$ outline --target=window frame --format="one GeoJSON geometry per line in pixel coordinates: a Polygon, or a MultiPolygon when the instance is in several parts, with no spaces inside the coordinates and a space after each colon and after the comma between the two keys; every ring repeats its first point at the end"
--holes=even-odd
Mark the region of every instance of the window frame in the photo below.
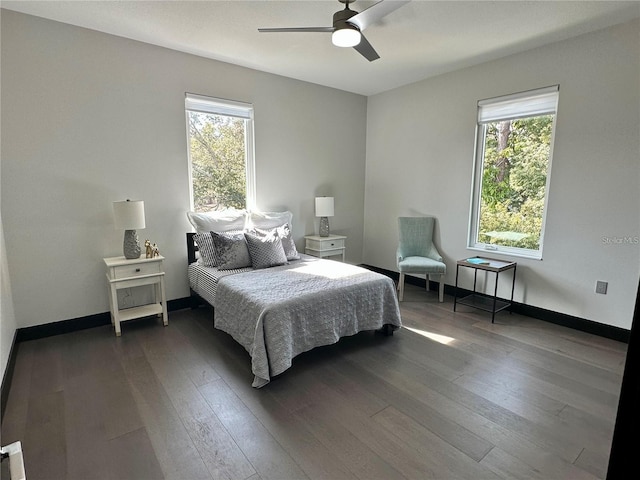
{"type": "Polygon", "coordinates": [[[187,147],[189,191],[190,210],[194,211],[194,199],[191,150],[190,146],[189,115],[190,111],[215,115],[235,117],[243,119],[245,126],[245,144],[246,210],[250,211],[255,208],[256,202],[255,154],[254,119],[254,109],[252,104],[247,103],[185,92],[185,119],[187,147]]]}
{"type": "Polygon", "coordinates": [[[474,161],[470,207],[467,248],[476,251],[495,253],[519,257],[542,260],[547,212],[548,206],[552,166],[559,98],[559,85],[551,86],[478,101],[474,145],[474,161]],[[539,240],[539,246],[537,250],[524,248],[483,243],[478,241],[481,210],[482,183],[483,179],[487,125],[493,122],[523,118],[529,118],[550,114],[554,115],[550,140],[541,228],[539,240]],[[547,97],[545,105],[537,106],[533,104],[521,109],[508,107],[526,104],[527,99],[537,99],[547,97]],[[548,110],[553,103],[552,111],[548,110]],[[485,113],[490,110],[489,114],[485,113]]]}

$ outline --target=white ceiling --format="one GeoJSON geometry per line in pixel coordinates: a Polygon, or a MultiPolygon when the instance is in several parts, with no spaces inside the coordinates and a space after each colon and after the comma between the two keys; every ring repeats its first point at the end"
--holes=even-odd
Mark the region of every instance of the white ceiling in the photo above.
{"type": "MultiPolygon", "coordinates": [[[[382,58],[370,63],[353,49],[333,47],[329,33],[258,33],[258,27],[331,26],[333,13],[344,8],[337,0],[187,1],[2,1],[0,5],[4,8],[108,33],[214,59],[365,95],[371,95],[426,78],[558,41],[640,17],[640,1],[444,1],[414,0],[365,30],[365,35],[382,58]]],[[[353,10],[362,11],[376,1],[358,0],[352,6],[353,10]]]]}

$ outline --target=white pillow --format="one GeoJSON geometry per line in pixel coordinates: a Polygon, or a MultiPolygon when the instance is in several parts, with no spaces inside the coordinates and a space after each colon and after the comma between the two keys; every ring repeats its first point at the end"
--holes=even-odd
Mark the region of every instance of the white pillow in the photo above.
{"type": "Polygon", "coordinates": [[[200,212],[187,212],[188,221],[195,227],[197,233],[219,232],[223,232],[231,230],[244,230],[247,219],[247,210],[228,209],[228,210],[199,213],[200,212]]]}
{"type": "Polygon", "coordinates": [[[282,226],[287,223],[290,227],[292,223],[292,214],[289,210],[284,212],[250,212],[248,215],[248,221],[247,228],[251,228],[270,229],[282,226]]]}

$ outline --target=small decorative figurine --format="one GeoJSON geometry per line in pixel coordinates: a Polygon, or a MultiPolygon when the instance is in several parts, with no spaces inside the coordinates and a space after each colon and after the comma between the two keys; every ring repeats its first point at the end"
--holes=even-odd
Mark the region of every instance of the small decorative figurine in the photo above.
{"type": "MultiPolygon", "coordinates": [[[[148,258],[152,258],[154,255],[153,248],[151,243],[147,238],[144,243],[146,251],[146,253],[145,257],[148,258]]],[[[156,249],[157,251],[157,246],[156,249]]]]}
{"type": "Polygon", "coordinates": [[[145,246],[146,254],[146,258],[152,258],[156,257],[160,255],[159,249],[156,243],[152,243],[147,239],[144,244],[145,246]]]}

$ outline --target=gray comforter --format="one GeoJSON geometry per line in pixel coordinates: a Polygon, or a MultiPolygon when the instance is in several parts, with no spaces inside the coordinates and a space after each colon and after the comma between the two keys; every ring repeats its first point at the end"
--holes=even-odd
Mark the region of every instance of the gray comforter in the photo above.
{"type": "Polygon", "coordinates": [[[378,329],[386,324],[401,327],[400,313],[393,281],[387,277],[362,268],[334,261],[303,257],[303,259],[283,266],[229,275],[219,280],[214,307],[214,326],[228,333],[248,351],[252,360],[252,370],[255,376],[253,386],[259,388],[267,384],[272,377],[281,373],[291,367],[294,356],[318,346],[336,343],[341,337],[353,335],[361,331],[378,329]]]}

